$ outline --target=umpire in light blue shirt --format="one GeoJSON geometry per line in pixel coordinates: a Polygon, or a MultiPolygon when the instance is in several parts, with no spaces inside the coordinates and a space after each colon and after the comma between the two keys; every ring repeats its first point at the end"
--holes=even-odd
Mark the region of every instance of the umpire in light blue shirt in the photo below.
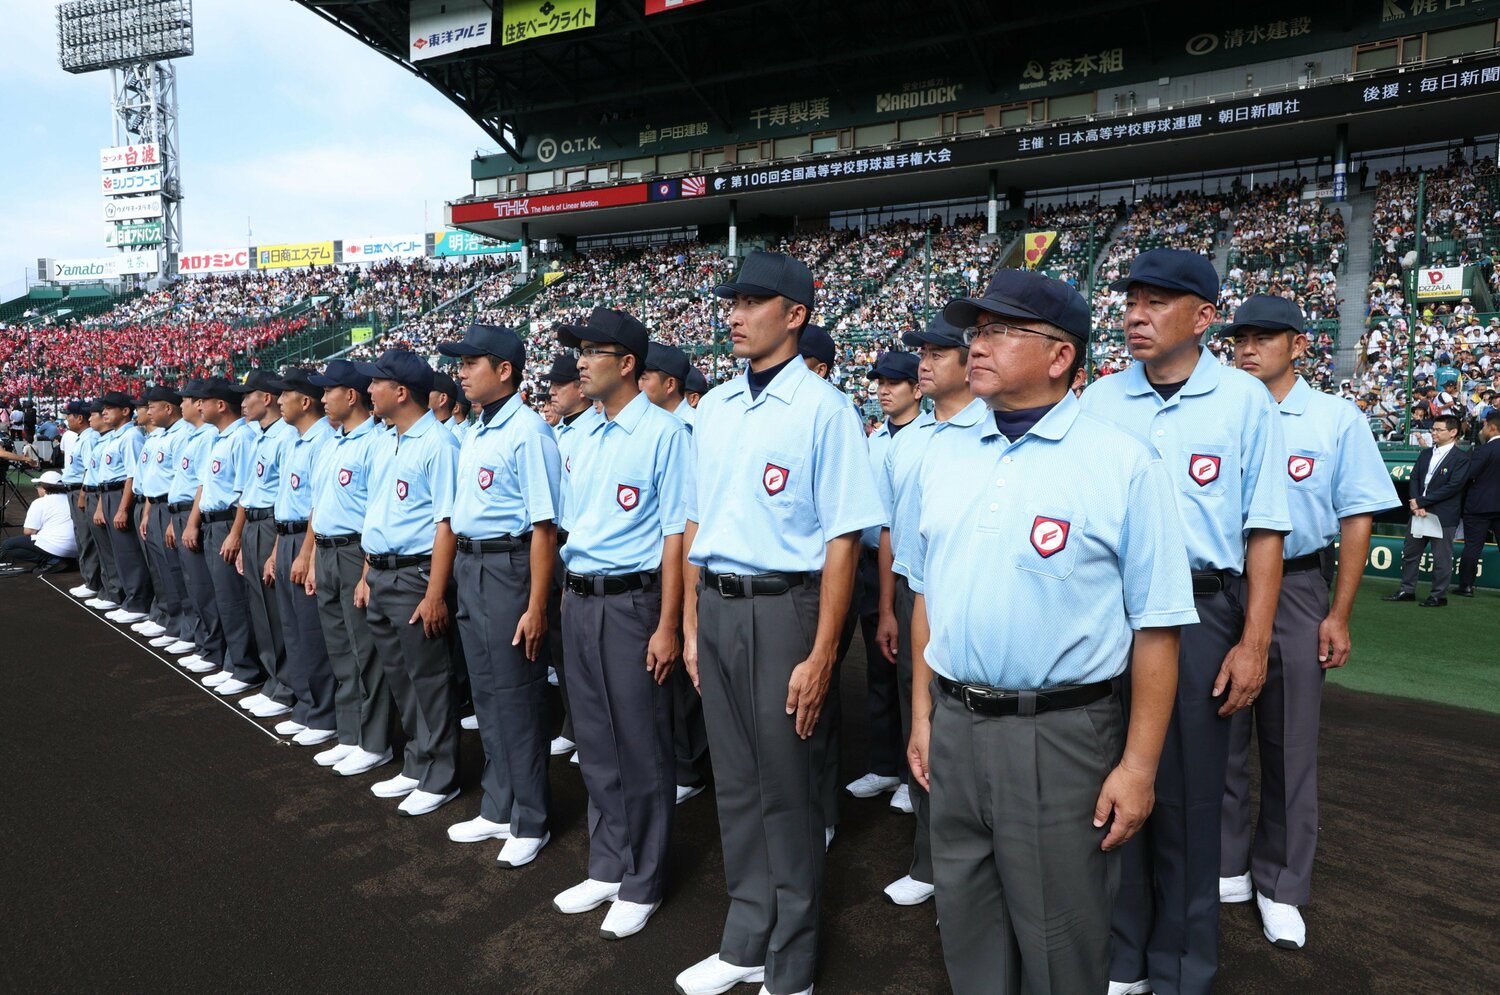
{"type": "Polygon", "coordinates": [[[211,577],[202,545],[189,546],[186,539],[189,522],[193,516],[201,477],[200,468],[208,462],[212,444],[217,435],[215,427],[204,419],[203,404],[207,394],[207,382],[202,379],[191,379],[182,388],[184,420],[190,427],[176,450],[175,463],[168,491],[167,509],[171,517],[166,536],[168,548],[175,550],[182,570],[184,587],[194,614],[192,635],[182,637],[194,643],[195,651],[179,658],[178,664],[191,673],[207,674],[221,670],[224,637],[211,577]]]}
{"type": "Polygon", "coordinates": [[[179,450],[194,427],[181,416],[182,396],[172,388],[158,385],[146,392],[144,398],[154,429],[146,440],[138,483],[146,501],[140,528],[145,554],[154,565],[153,574],[157,600],[166,618],[165,632],[152,639],[153,646],[164,647],[193,639],[193,616],[177,551],[166,545],[166,535],[172,523],[169,498],[179,450]]]}
{"type": "Polygon", "coordinates": [[[796,351],[814,301],[813,276],[803,262],[781,253],[758,252],[748,256],[734,282],[716,287],[715,294],[733,301],[727,319],[734,356],[749,360],[747,374],[714,389],[696,408],[692,481],[686,493],[684,659],[702,693],[716,788],[730,907],[718,952],[681,973],[675,982],[681,993],[719,992],[736,983],[763,979],[771,995],[808,992],[815,979],[826,833],[822,789],[830,735],[824,705],[849,605],[861,530],[885,524],[861,425],[847,397],[809,370],[796,351]]]}
{"type": "Polygon", "coordinates": [[[529,863],[549,837],[550,791],[547,774],[547,605],[556,553],[556,512],[560,465],[551,431],[538,414],[523,403],[519,391],[525,365],[524,343],[511,328],[474,322],[461,341],[440,344],[439,352],[459,359],[459,374],[467,394],[482,408],[482,415],[461,444],[451,522],[457,549],[454,571],[458,587],[458,620],[478,729],[485,754],[480,815],[449,827],[448,837],[458,843],[506,838],[499,860],[503,867],[529,863]]]}
{"type": "Polygon", "coordinates": [[[139,461],[144,443],[144,435],[134,421],[135,400],[125,393],[110,391],[101,398],[106,431],[96,452],[99,463],[99,501],[93,520],[110,544],[123,595],[120,608],[105,616],[123,625],[145,620],[152,603],[153,591],[149,572],[132,514],[135,496],[130,484],[139,470],[139,461]]]}
{"type": "Polygon", "coordinates": [[[1219,279],[1206,256],[1178,249],[1151,249],[1132,260],[1128,276],[1111,286],[1126,293],[1125,338],[1135,363],[1129,370],[1096,381],[1082,394],[1084,409],[1145,439],[1162,456],[1172,482],[1191,570],[1199,622],[1182,630],[1176,707],[1157,775],[1157,804],[1145,829],[1126,848],[1114,924],[1111,985],[1116,992],[1205,993],[1211,988],[1218,964],[1220,830],[1229,741],[1229,716],[1253,702],[1264,682],[1282,566],[1283,536],[1291,527],[1287,505],[1284,443],[1278,414],[1265,387],[1246,373],[1224,367],[1200,342],[1215,318],[1219,279]]]}
{"type": "Polygon", "coordinates": [[[370,482],[362,541],[367,565],[361,591],[356,590],[355,604],[365,603],[377,651],[408,737],[402,773],[371,786],[376,797],[404,797],[397,810],[411,816],[430,813],[458,796],[458,727],[449,628],[455,539],[450,523],[455,490],[458,443],[427,409],[434,373],[414,352],[391,348],[374,363],[355,363],[355,371],[371,378],[369,391],[375,417],[390,420],[391,431],[377,433],[369,448],[370,482]]]}
{"type": "Polygon", "coordinates": [[[1235,366],[1264,383],[1278,407],[1285,441],[1285,471],[1292,528],[1284,543],[1283,575],[1272,634],[1266,683],[1252,706],[1232,715],[1227,783],[1223,809],[1220,897],[1224,903],[1256,900],[1267,939],[1280,948],[1297,949],[1305,944],[1305,925],[1297,906],[1308,904],[1318,829],[1317,754],[1320,710],[1325,671],[1345,665],[1351,652],[1349,620],[1368,550],[1374,513],[1400,506],[1394,485],[1365,419],[1350,401],[1314,390],[1297,374],[1294,362],[1309,346],[1304,314],[1293,301],[1268,295],[1247,297],[1220,335],[1233,340],[1235,366]],[[1259,746],[1260,802],[1252,852],[1249,760],[1252,720],[1259,746]],[[1329,603],[1335,541],[1338,545],[1337,586],[1329,603]]]}
{"type": "Polygon", "coordinates": [[[943,317],[966,330],[969,384],[978,400],[935,428],[919,472],[917,536],[912,559],[913,718],[909,754],[912,773],[930,792],[932,861],[945,960],[954,992],[1104,992],[1108,977],[1111,911],[1119,878],[1118,847],[1138,830],[1151,809],[1154,773],[1171,711],[1179,627],[1197,620],[1165,467],[1142,441],[1082,411],[1069,388],[1083,361],[1092,323],[1081,295],[1061,281],[1020,270],[999,270],[980,297],[950,302],[943,317]],[[1135,699],[1128,732],[1120,690],[1128,666],[1135,699]]]}

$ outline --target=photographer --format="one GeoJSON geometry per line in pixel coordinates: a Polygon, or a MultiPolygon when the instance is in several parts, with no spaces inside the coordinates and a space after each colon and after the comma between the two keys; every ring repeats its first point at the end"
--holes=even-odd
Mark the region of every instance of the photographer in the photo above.
{"type": "Polygon", "coordinates": [[[8,538],[0,546],[0,576],[9,576],[36,571],[48,573],[63,569],[78,554],[67,494],[67,487],[58,471],[48,471],[36,479],[37,499],[29,506],[21,535],[8,538]]]}

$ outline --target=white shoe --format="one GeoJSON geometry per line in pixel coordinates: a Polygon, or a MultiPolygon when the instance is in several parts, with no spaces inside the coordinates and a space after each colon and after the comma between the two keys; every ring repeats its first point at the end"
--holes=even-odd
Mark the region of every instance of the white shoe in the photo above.
{"type": "Polygon", "coordinates": [[[278,735],[285,736],[294,736],[306,730],[306,726],[293,720],[285,720],[275,725],[274,730],[278,735]]]}
{"type": "Polygon", "coordinates": [[[306,728],[293,738],[293,743],[300,746],[316,746],[336,737],[336,730],[329,729],[323,730],[310,728],[306,728]]]}
{"type": "Polygon", "coordinates": [[[133,612],[122,608],[106,615],[106,617],[115,622],[122,625],[127,625],[141,621],[147,618],[146,614],[141,612],[133,612]]]}
{"type": "Polygon", "coordinates": [[[479,729],[477,715],[470,715],[462,717],[460,724],[462,729],[474,731],[479,729]]]}
{"type": "Polygon", "coordinates": [[[418,790],[411,791],[398,806],[398,811],[407,816],[418,816],[427,814],[432,812],[456,798],[460,792],[455,789],[445,794],[439,794],[418,790]]]}
{"type": "Polygon", "coordinates": [[[249,710],[251,715],[258,718],[273,718],[288,714],[293,710],[290,706],[266,697],[264,702],[249,710]]]}
{"type": "Polygon", "coordinates": [[[249,695],[237,702],[238,706],[246,711],[250,711],[264,703],[272,700],[260,691],[255,694],[249,695]]]}
{"type": "Polygon", "coordinates": [[[79,599],[90,599],[95,597],[97,593],[85,585],[81,584],[72,588],[67,592],[72,596],[79,599]]]}
{"type": "Polygon", "coordinates": [[[902,784],[894,793],[889,804],[891,808],[908,814],[915,812],[911,799],[908,785],[902,784]]]}
{"type": "Polygon", "coordinates": [[[1148,979],[1130,982],[1109,981],[1108,995],[1148,995],[1151,991],[1151,985],[1148,979]]]}
{"type": "Polygon", "coordinates": [[[161,635],[154,638],[150,639],[148,644],[153,647],[164,649],[177,642],[176,637],[171,635],[161,635]]]}
{"type": "Polygon", "coordinates": [[[884,893],[894,904],[904,906],[913,906],[921,904],[932,898],[934,894],[934,884],[917,881],[908,874],[884,888],[884,893]]]}
{"type": "Polygon", "coordinates": [[[184,655],[199,656],[196,652],[196,646],[193,642],[186,640],[177,640],[166,646],[166,652],[172,655],[180,656],[184,655]]]}
{"type": "Polygon", "coordinates": [[[217,670],[217,665],[198,657],[183,657],[178,660],[178,664],[191,673],[200,674],[206,674],[217,670]]]}
{"type": "Polygon", "coordinates": [[[617,899],[612,903],[600,929],[601,936],[606,939],[623,939],[641,931],[651,916],[660,906],[660,900],[649,904],[635,903],[617,899]]]}
{"type": "MultiPolygon", "coordinates": [[[[815,987],[810,985],[808,988],[797,993],[793,993],[793,995],[812,995],[815,987]]],[[[763,985],[762,986],[757,995],[770,995],[768,988],[763,985]]]]}
{"type": "Polygon", "coordinates": [[[333,772],[342,776],[351,776],[361,774],[387,763],[393,759],[392,751],[388,749],[383,753],[375,753],[359,748],[334,766],[333,772]]]}
{"type": "Polygon", "coordinates": [[[314,755],[314,762],[320,766],[333,767],[352,753],[358,750],[357,745],[338,744],[331,748],[320,752],[314,755]]]}
{"type": "Polygon", "coordinates": [[[720,995],[741,983],[764,983],[764,966],[744,967],[725,962],[715,953],[682,972],[675,979],[674,986],[679,995],[720,995]]]}
{"type": "Polygon", "coordinates": [[[1276,902],[1257,892],[1256,897],[1257,906],[1261,915],[1264,935],[1269,942],[1278,948],[1294,950],[1300,949],[1305,945],[1306,935],[1305,923],[1297,907],[1293,905],[1276,902]]]}
{"type": "Polygon", "coordinates": [[[590,878],[561,892],[554,897],[553,906],[557,911],[566,914],[575,914],[590,911],[605,903],[617,899],[621,883],[600,881],[590,878]]]}
{"type": "Polygon", "coordinates": [[[569,762],[574,765],[580,765],[579,753],[575,751],[572,755],[569,762]]]}
{"type": "Polygon", "coordinates": [[[512,837],[505,842],[497,858],[497,862],[503,866],[515,868],[523,866],[533,861],[539,852],[550,840],[550,831],[540,838],[524,838],[512,837]]]}
{"type": "Polygon", "coordinates": [[[1237,876],[1219,878],[1219,892],[1221,904],[1244,903],[1250,901],[1254,893],[1250,872],[1237,876]]]}
{"type": "Polygon", "coordinates": [[[132,626],[141,636],[149,638],[154,638],[162,636],[167,631],[165,627],[149,619],[143,623],[139,623],[139,628],[132,626]]]}
{"type": "Polygon", "coordinates": [[[675,804],[680,805],[703,792],[705,786],[701,785],[692,786],[676,785],[676,799],[675,804]]]}
{"type": "Polygon", "coordinates": [[[117,610],[121,607],[118,603],[102,598],[97,597],[92,599],[85,601],[86,605],[97,610],[108,612],[117,610]]]}
{"type": "Polygon", "coordinates": [[[831,844],[835,837],[837,829],[837,827],[825,827],[825,853],[831,846],[831,844]]]}
{"type": "Polygon", "coordinates": [[[562,736],[559,736],[551,741],[549,749],[551,756],[559,756],[567,754],[576,749],[575,742],[562,736]]]}
{"type": "Polygon", "coordinates": [[[251,689],[256,686],[244,681],[232,678],[230,680],[220,683],[215,690],[218,695],[227,697],[235,695],[251,689]]]}
{"type": "Polygon", "coordinates": [[[901,784],[899,777],[887,777],[871,773],[867,774],[845,786],[846,790],[856,798],[870,798],[882,793],[895,791],[901,784]]]}
{"type": "Polygon", "coordinates": [[[225,683],[233,679],[232,673],[226,670],[221,669],[202,679],[201,683],[206,687],[216,687],[225,683]]]}
{"type": "Polygon", "coordinates": [[[419,781],[403,774],[399,774],[389,779],[373,784],[370,788],[371,793],[377,797],[388,798],[402,797],[414,791],[419,786],[419,781]]]}
{"type": "Polygon", "coordinates": [[[494,822],[478,815],[473,819],[450,826],[447,831],[448,838],[453,842],[462,843],[478,842],[491,839],[508,839],[510,835],[508,824],[494,822]]]}
{"type": "Polygon", "coordinates": [[[133,631],[140,634],[145,627],[152,622],[148,617],[147,619],[135,622],[128,627],[133,631]]]}

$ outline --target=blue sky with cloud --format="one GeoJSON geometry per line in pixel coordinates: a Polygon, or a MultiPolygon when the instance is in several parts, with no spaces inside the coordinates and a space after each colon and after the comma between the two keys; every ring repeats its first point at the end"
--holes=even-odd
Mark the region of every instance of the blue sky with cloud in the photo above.
{"type": "MultiPolygon", "coordinates": [[[[494,143],[456,107],[424,83],[291,0],[194,0],[195,55],[177,62],[185,250],[245,246],[247,223],[257,244],[414,232],[441,228],[443,202],[469,192],[469,159],[494,143]]],[[[0,0],[7,36],[7,57],[0,61],[0,122],[11,152],[1,158],[0,300],[25,292],[23,278],[38,256],[68,257],[105,255],[97,150],[112,144],[109,73],[74,76],[57,67],[55,5],[51,0],[0,0]]]]}

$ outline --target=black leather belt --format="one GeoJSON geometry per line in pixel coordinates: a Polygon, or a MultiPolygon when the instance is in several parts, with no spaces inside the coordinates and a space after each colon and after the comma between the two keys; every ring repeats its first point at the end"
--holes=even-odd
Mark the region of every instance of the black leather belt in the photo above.
{"type": "Polygon", "coordinates": [[[117,481],[109,483],[97,485],[85,485],[85,491],[89,493],[110,492],[121,490],[124,488],[124,481],[117,481]]]}
{"type": "Polygon", "coordinates": [[[992,716],[1013,716],[1018,714],[1022,695],[1028,693],[1035,694],[1035,712],[1055,711],[1081,707],[1107,697],[1114,692],[1114,681],[1104,681],[1086,685],[1023,692],[956,682],[937,674],[937,684],[945,694],[959,701],[972,712],[992,716]]]}
{"type": "Polygon", "coordinates": [[[404,567],[421,565],[431,562],[431,553],[415,555],[387,554],[367,554],[367,560],[371,569],[384,570],[400,569],[404,567]]]}
{"type": "Polygon", "coordinates": [[[70,483],[65,485],[66,487],[67,493],[75,493],[83,489],[84,485],[80,483],[70,483]]]}
{"type": "Polygon", "coordinates": [[[210,512],[203,512],[201,515],[201,521],[206,524],[212,524],[232,521],[236,515],[236,511],[233,507],[221,510],[210,512]]]}
{"type": "Polygon", "coordinates": [[[146,499],[150,501],[153,504],[159,504],[167,501],[168,495],[166,494],[152,496],[148,495],[146,499]]]}
{"type": "Polygon", "coordinates": [[[283,521],[277,520],[275,523],[275,530],[278,535],[288,535],[301,534],[306,532],[309,524],[306,520],[298,521],[283,521]]]}
{"type": "Polygon", "coordinates": [[[1323,551],[1296,557],[1288,558],[1283,561],[1283,574],[1313,570],[1321,570],[1323,563],[1323,551]]]}
{"type": "Polygon", "coordinates": [[[468,553],[483,553],[510,552],[530,544],[533,535],[529,532],[519,536],[508,536],[486,539],[476,539],[463,535],[456,536],[456,547],[459,552],[468,553]]]}
{"type": "Polygon", "coordinates": [[[1192,586],[1194,595],[1219,593],[1225,590],[1228,579],[1231,575],[1227,571],[1219,570],[1192,572],[1192,586]]]}
{"type": "Polygon", "coordinates": [[[246,508],[246,520],[250,522],[261,521],[269,518],[273,515],[274,507],[264,507],[262,508],[246,508]]]}
{"type": "Polygon", "coordinates": [[[190,510],[192,506],[192,501],[189,500],[180,502],[169,503],[167,507],[168,512],[172,514],[178,514],[182,512],[190,510]]]}
{"type": "Polygon", "coordinates": [[[332,548],[358,544],[362,537],[360,533],[356,533],[337,535],[328,535],[314,533],[314,539],[315,545],[322,548],[332,548]]]}
{"type": "Polygon", "coordinates": [[[583,597],[616,595],[647,588],[657,583],[657,575],[653,573],[634,573],[622,575],[584,575],[566,571],[564,579],[564,588],[576,596],[583,597]]]}
{"type": "Polygon", "coordinates": [[[717,573],[704,569],[703,574],[705,585],[708,589],[717,591],[722,597],[735,598],[756,595],[772,595],[783,594],[807,582],[808,574],[804,572],[767,573],[748,575],[717,573]]]}

